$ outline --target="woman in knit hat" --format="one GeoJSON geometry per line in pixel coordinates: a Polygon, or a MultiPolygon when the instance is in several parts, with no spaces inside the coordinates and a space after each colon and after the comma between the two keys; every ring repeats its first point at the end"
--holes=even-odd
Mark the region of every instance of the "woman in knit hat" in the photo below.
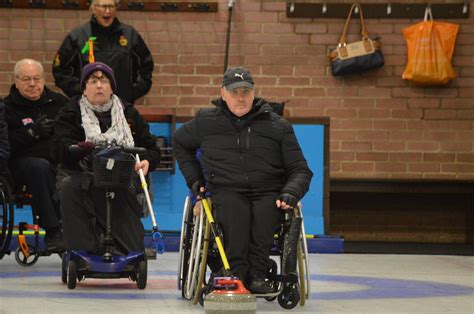
{"type": "MultiPolygon", "coordinates": [[[[160,153],[154,138],[150,133],[148,125],[132,105],[123,101],[115,94],[116,84],[113,70],[105,64],[96,61],[84,67],[80,82],[83,95],[73,97],[70,102],[58,115],[55,125],[55,136],[53,140],[53,155],[59,163],[59,172],[57,185],[62,217],[65,246],[67,250],[83,250],[98,253],[102,250],[99,240],[104,227],[95,222],[105,221],[105,189],[94,186],[91,170],[91,155],[94,145],[113,142],[122,147],[142,147],[148,150],[141,157],[141,162],[136,165],[135,170],[142,169],[145,175],[159,163],[160,153]],[[69,145],[76,144],[84,148],[80,153],[69,151],[69,145]]],[[[117,191],[111,202],[112,221],[111,226],[115,236],[123,242],[121,254],[143,251],[144,228],[140,220],[143,214],[142,208],[136,199],[137,189],[130,188],[117,191]]]]}

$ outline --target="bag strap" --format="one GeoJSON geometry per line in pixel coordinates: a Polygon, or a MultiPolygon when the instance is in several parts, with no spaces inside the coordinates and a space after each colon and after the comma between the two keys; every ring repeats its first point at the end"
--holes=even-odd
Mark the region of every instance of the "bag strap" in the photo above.
{"type": "Polygon", "coordinates": [[[348,15],[346,19],[342,34],[341,35],[339,41],[339,46],[345,46],[346,44],[346,34],[352,15],[353,12],[356,6],[359,10],[361,29],[361,35],[363,40],[368,39],[369,36],[365,26],[362,10],[361,5],[357,2],[351,6],[351,7],[348,15]]]}
{"type": "Polygon", "coordinates": [[[431,10],[431,6],[429,5],[428,4],[425,10],[424,18],[424,22],[427,22],[429,18],[429,21],[433,21],[432,11],[431,10]]]}

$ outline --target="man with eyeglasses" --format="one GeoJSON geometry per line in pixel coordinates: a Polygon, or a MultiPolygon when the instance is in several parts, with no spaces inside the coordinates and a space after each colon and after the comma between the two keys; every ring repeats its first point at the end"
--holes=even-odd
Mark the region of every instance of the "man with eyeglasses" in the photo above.
{"type": "Polygon", "coordinates": [[[154,64],[151,53],[140,34],[131,26],[120,22],[116,16],[119,1],[113,0],[92,0],[90,7],[92,14],[90,22],[76,28],[67,35],[54,58],[52,72],[54,76],[56,85],[62,89],[64,93],[70,97],[81,95],[80,80],[83,67],[89,63],[88,53],[82,51],[90,37],[95,37],[93,44],[93,49],[96,62],[102,62],[108,65],[114,70],[117,83],[116,95],[126,101],[133,104],[148,93],[152,85],[152,75],[154,64]]]}
{"type": "Polygon", "coordinates": [[[32,195],[32,209],[34,214],[39,216],[39,225],[46,230],[45,243],[49,252],[59,252],[63,251],[61,225],[60,220],[59,205],[54,198],[56,177],[56,166],[51,156],[51,139],[54,129],[54,120],[58,111],[69,101],[66,97],[47,88],[44,83],[44,70],[42,64],[35,60],[29,59],[22,59],[14,65],[14,83],[11,87],[9,94],[4,100],[6,106],[5,117],[8,126],[11,155],[9,162],[9,169],[11,173],[16,187],[26,186],[28,190],[32,195]]]}
{"type": "MultiPolygon", "coordinates": [[[[216,220],[222,227],[225,249],[233,274],[243,280],[251,292],[261,294],[267,293],[268,289],[265,277],[268,271],[270,250],[273,242],[273,235],[281,220],[281,211],[295,206],[308,190],[312,175],[295,136],[292,126],[282,117],[274,112],[268,102],[261,98],[255,97],[254,81],[249,71],[242,67],[233,67],[225,72],[220,93],[221,97],[212,102],[214,107],[200,110],[194,117],[175,132],[173,139],[173,150],[188,186],[195,195],[209,190],[216,212],[216,220]],[[196,160],[197,149],[201,149],[201,160],[196,160]]],[[[199,215],[199,204],[194,209],[194,214],[199,215]]]]}

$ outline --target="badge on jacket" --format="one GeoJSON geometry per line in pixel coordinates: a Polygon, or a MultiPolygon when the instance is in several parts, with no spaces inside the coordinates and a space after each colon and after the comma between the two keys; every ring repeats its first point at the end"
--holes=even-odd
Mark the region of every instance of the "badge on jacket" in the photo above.
{"type": "Polygon", "coordinates": [[[61,63],[59,53],[56,53],[54,60],[54,65],[55,67],[59,67],[61,63]]]}
{"type": "Polygon", "coordinates": [[[124,35],[121,35],[119,39],[119,43],[120,45],[125,47],[126,45],[127,47],[128,41],[124,35]]]}
{"type": "Polygon", "coordinates": [[[32,118],[28,117],[24,118],[22,120],[23,125],[26,126],[33,123],[34,122],[32,118]]]}

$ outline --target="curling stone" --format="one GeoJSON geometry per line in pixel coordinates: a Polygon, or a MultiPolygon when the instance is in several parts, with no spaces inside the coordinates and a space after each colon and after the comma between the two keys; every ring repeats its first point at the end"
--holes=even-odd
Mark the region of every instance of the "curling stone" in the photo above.
{"type": "Polygon", "coordinates": [[[239,279],[232,277],[216,277],[213,283],[212,292],[205,296],[204,307],[205,313],[212,314],[226,313],[239,314],[245,314],[256,313],[256,297],[247,290],[239,279]]]}

